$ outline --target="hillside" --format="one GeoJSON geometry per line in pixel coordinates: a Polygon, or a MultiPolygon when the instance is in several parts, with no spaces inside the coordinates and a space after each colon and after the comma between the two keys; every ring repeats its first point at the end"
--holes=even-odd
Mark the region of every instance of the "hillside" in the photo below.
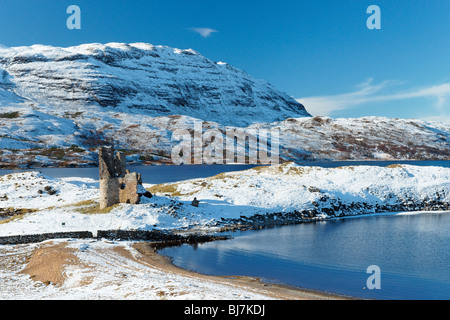
{"type": "Polygon", "coordinates": [[[222,62],[215,62],[192,50],[183,50],[140,43],[130,44],[112,43],[108,44],[88,44],[66,48],[37,45],[26,47],[0,48],[0,167],[70,166],[97,165],[97,147],[104,145],[111,145],[126,152],[130,163],[171,163],[170,155],[173,147],[172,134],[179,129],[192,131],[195,122],[202,121],[204,130],[215,128],[223,132],[228,128],[242,128],[247,131],[258,129],[270,129],[279,131],[281,161],[318,160],[415,160],[450,159],[450,127],[446,124],[409,119],[392,119],[377,117],[349,119],[335,119],[324,117],[311,117],[303,105],[264,81],[255,79],[243,71],[222,62]]]}
{"type": "Polygon", "coordinates": [[[15,101],[22,99],[69,112],[96,111],[90,107],[98,106],[119,112],[152,116],[185,115],[205,120],[219,122],[225,125],[245,125],[256,122],[271,122],[284,119],[290,116],[310,116],[302,105],[264,81],[255,79],[243,71],[222,62],[215,62],[190,49],[183,50],[141,43],[125,44],[119,43],[89,44],[65,48],[37,45],[26,47],[0,48],[0,76],[3,72],[3,90],[17,95],[15,101]]]}
{"type": "MultiPolygon", "coordinates": [[[[97,165],[97,147],[105,145],[112,145],[126,152],[128,162],[145,164],[158,163],[171,163],[171,148],[179,142],[172,142],[172,133],[179,129],[193,128],[196,119],[185,116],[154,117],[142,115],[137,116],[107,111],[94,113],[86,112],[74,114],[55,114],[49,110],[27,106],[2,108],[4,113],[0,117],[0,166],[7,167],[73,166],[88,165],[97,165]]],[[[347,119],[336,119],[321,117],[311,118],[291,118],[278,122],[252,125],[243,129],[249,132],[258,128],[279,131],[281,161],[351,160],[450,160],[450,129],[448,125],[410,119],[393,119],[374,117],[347,119]]],[[[212,122],[203,122],[203,129],[214,128],[224,130],[220,124],[212,122]]]]}

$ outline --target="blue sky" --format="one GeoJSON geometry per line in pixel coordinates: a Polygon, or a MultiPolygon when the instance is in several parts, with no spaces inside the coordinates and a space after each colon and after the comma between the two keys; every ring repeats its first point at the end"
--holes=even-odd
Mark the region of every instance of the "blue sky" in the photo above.
{"type": "Polygon", "coordinates": [[[223,61],[242,69],[255,77],[264,79],[304,104],[311,114],[335,117],[381,116],[445,121],[450,122],[450,1],[446,0],[318,0],[314,1],[292,0],[239,0],[127,0],[1,0],[0,5],[0,44],[10,47],[37,44],[67,46],[96,42],[143,42],[185,49],[191,48],[216,61],[223,61]],[[70,30],[66,27],[67,7],[73,4],[81,8],[81,30],[70,30]],[[370,5],[378,5],[381,11],[381,30],[369,30],[365,24],[370,15],[366,11],[370,5]]]}

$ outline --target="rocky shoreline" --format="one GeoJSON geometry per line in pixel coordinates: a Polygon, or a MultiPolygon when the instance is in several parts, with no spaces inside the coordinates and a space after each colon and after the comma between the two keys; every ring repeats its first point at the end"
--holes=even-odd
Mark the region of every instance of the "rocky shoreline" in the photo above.
{"type": "MultiPolygon", "coordinates": [[[[339,218],[370,216],[380,214],[394,214],[397,212],[429,212],[450,211],[450,205],[447,203],[433,203],[433,206],[427,205],[421,206],[421,210],[412,210],[411,206],[394,206],[395,210],[386,211],[380,210],[364,213],[339,214],[324,216],[322,211],[305,210],[288,213],[275,213],[259,214],[249,217],[243,217],[236,219],[224,219],[216,224],[211,226],[210,232],[203,227],[201,231],[194,227],[181,230],[159,231],[161,230],[97,230],[96,235],[92,232],[86,231],[60,232],[18,235],[6,236],[0,236],[0,245],[7,245],[35,243],[53,239],[64,239],[68,238],[77,239],[85,239],[119,241],[145,241],[153,244],[156,250],[170,246],[177,246],[183,244],[195,244],[230,239],[232,236],[220,233],[239,231],[257,230],[287,225],[292,225],[306,223],[314,223],[339,218]]],[[[369,209],[370,206],[358,205],[356,207],[369,209]]]]}
{"type": "MultiPolygon", "coordinates": [[[[95,236],[91,231],[82,231],[60,232],[5,236],[0,236],[0,245],[9,245],[35,243],[53,239],[85,239],[119,241],[144,241],[152,243],[156,250],[170,246],[177,246],[183,244],[195,244],[230,239],[231,235],[217,235],[221,233],[238,231],[257,230],[282,226],[306,223],[314,223],[339,218],[370,216],[381,214],[394,214],[397,212],[430,212],[449,211],[450,207],[448,203],[438,203],[431,206],[422,206],[420,210],[411,210],[411,207],[405,206],[394,206],[396,210],[386,211],[378,211],[367,213],[337,214],[324,217],[320,211],[303,210],[290,213],[277,213],[257,214],[251,217],[242,217],[238,219],[224,219],[211,227],[211,231],[208,231],[204,228],[200,231],[194,227],[183,230],[162,231],[158,230],[98,230],[95,236]]],[[[19,213],[24,210],[18,209],[19,213]]]]}
{"type": "Polygon", "coordinates": [[[217,224],[221,231],[232,230],[254,230],[277,226],[305,223],[311,223],[338,218],[342,218],[354,216],[369,216],[375,214],[387,214],[399,212],[407,212],[430,211],[436,212],[441,211],[450,211],[450,203],[441,201],[434,199],[427,199],[423,202],[418,203],[412,199],[408,199],[404,203],[393,205],[373,205],[365,203],[353,203],[349,205],[341,203],[337,205],[337,209],[334,211],[326,207],[322,208],[293,211],[294,212],[283,212],[260,214],[256,214],[249,217],[243,216],[236,219],[223,219],[217,224]]]}

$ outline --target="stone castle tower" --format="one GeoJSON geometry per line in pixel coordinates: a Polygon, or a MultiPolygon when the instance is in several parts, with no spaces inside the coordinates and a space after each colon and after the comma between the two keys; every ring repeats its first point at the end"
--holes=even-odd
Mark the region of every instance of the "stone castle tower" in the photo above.
{"type": "Polygon", "coordinates": [[[142,183],[141,175],[137,173],[131,173],[126,168],[126,158],[124,154],[120,152],[115,153],[113,148],[100,147],[99,152],[99,169],[100,191],[100,209],[103,209],[118,203],[128,203],[135,204],[139,203],[141,195],[150,196],[152,195],[148,193],[139,193],[140,190],[144,190],[142,183]]]}

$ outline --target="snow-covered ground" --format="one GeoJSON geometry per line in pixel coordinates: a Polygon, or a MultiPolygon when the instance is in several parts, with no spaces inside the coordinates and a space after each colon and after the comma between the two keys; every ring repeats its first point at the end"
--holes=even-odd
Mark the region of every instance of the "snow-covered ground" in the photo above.
{"type": "Polygon", "coordinates": [[[52,207],[57,207],[75,203],[84,200],[92,199],[98,197],[99,187],[98,181],[92,179],[75,177],[73,178],[55,179],[44,175],[38,171],[28,171],[0,176],[0,192],[4,197],[2,198],[1,207],[25,208],[32,209],[42,209],[52,207]],[[47,189],[57,191],[53,195],[47,189]]]}
{"type": "Polygon", "coordinates": [[[71,231],[91,231],[116,229],[127,230],[135,229],[148,230],[156,229],[175,230],[190,228],[213,230],[224,220],[244,219],[266,214],[276,214],[276,218],[283,220],[284,216],[297,211],[312,212],[316,218],[326,218],[343,215],[367,214],[407,206],[410,211],[444,209],[450,202],[450,168],[397,165],[387,167],[355,166],[333,168],[305,167],[288,163],[269,167],[258,167],[244,171],[223,173],[213,177],[188,180],[175,183],[159,185],[143,185],[154,194],[152,198],[144,198],[138,205],[126,204],[115,205],[109,212],[97,213],[84,209],[94,206],[98,200],[98,181],[79,177],[55,179],[34,171],[0,176],[0,205],[4,208],[24,208],[37,210],[0,224],[0,236],[71,231]],[[190,205],[195,196],[200,202],[198,207],[190,205]],[[55,191],[51,195],[45,191],[45,187],[55,191]]]}
{"type": "MultiPolygon", "coordinates": [[[[99,182],[88,178],[66,178],[56,179],[48,177],[37,171],[28,171],[30,172],[17,173],[0,176],[0,202],[1,208],[32,209],[38,211],[27,213],[19,218],[15,217],[9,222],[0,225],[0,236],[10,235],[33,234],[72,231],[90,231],[96,234],[97,230],[123,229],[137,229],[150,230],[155,228],[162,229],[176,229],[188,227],[194,225],[204,225],[218,217],[213,212],[207,213],[190,205],[165,196],[143,197],[139,205],[119,204],[106,213],[85,213],[84,208],[95,207],[98,202],[99,188],[99,182]],[[49,194],[45,188],[56,191],[56,194],[49,194]]],[[[147,187],[152,185],[143,185],[147,187]]]]}
{"type": "Polygon", "coordinates": [[[191,300],[214,299],[238,300],[255,299],[272,299],[269,295],[252,291],[244,287],[232,286],[226,280],[222,283],[159,269],[139,260],[140,253],[131,247],[131,243],[125,242],[117,242],[74,240],[66,242],[67,240],[54,240],[43,243],[37,244],[7,246],[0,246],[0,256],[2,257],[0,273],[0,300],[37,300],[41,299],[90,300],[126,299],[135,300],[191,300]],[[68,250],[72,249],[73,255],[64,269],[63,274],[66,279],[62,284],[49,285],[42,282],[32,280],[29,274],[21,273],[26,265],[16,262],[29,258],[34,250],[44,247],[59,245],[63,244],[68,250]],[[117,254],[121,250],[125,251],[125,255],[117,254]]]}

